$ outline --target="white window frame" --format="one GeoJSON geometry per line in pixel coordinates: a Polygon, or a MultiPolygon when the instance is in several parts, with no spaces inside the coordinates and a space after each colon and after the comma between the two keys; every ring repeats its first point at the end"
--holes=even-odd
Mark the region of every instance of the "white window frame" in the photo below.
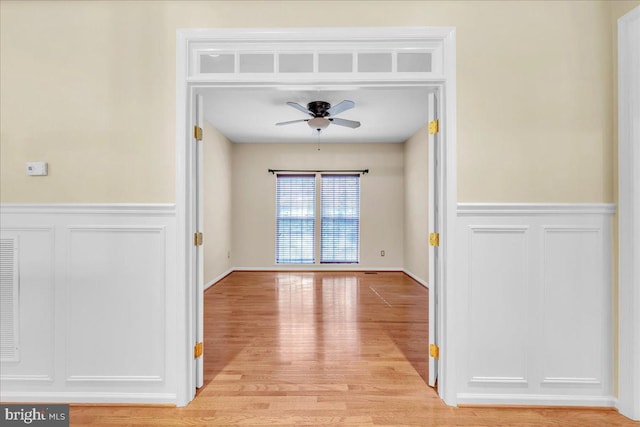
{"type": "MultiPolygon", "coordinates": [[[[275,231],[275,265],[289,265],[306,266],[315,265],[317,262],[318,210],[317,183],[317,175],[310,173],[302,173],[298,174],[276,174],[276,192],[275,231]],[[278,250],[280,246],[279,241],[280,233],[279,222],[282,217],[278,214],[280,210],[279,201],[280,200],[278,188],[278,184],[280,177],[304,177],[313,178],[313,218],[296,218],[301,220],[306,219],[311,219],[314,223],[312,242],[312,262],[279,262],[279,255],[278,250]]],[[[289,219],[296,219],[292,217],[289,219]]]]}
{"type": "Polygon", "coordinates": [[[275,264],[279,266],[318,266],[323,265],[327,266],[356,265],[360,264],[360,224],[361,220],[360,203],[361,198],[360,189],[360,175],[356,173],[341,173],[339,174],[315,172],[313,173],[303,173],[291,174],[291,176],[309,176],[314,178],[315,188],[314,223],[314,232],[313,263],[297,262],[278,262],[278,241],[279,233],[278,222],[280,218],[278,214],[279,209],[278,204],[278,180],[280,176],[286,176],[289,174],[276,174],[276,200],[275,227],[276,231],[274,236],[275,258],[275,264]],[[322,201],[323,195],[323,179],[327,176],[346,176],[344,175],[357,176],[359,189],[358,194],[358,247],[357,260],[352,262],[334,262],[322,260],[322,247],[323,205],[322,201]]]}
{"type": "Polygon", "coordinates": [[[358,174],[329,174],[323,173],[319,175],[319,179],[317,178],[320,189],[320,203],[317,209],[318,213],[319,229],[319,242],[318,263],[324,265],[358,265],[360,261],[361,237],[360,233],[361,215],[361,181],[360,183],[361,176],[358,174]],[[333,176],[338,176],[342,177],[347,176],[353,176],[357,177],[358,183],[358,210],[357,255],[355,261],[345,261],[341,262],[331,261],[323,261],[323,229],[325,218],[323,214],[325,206],[323,202],[324,196],[324,183],[325,177],[330,177],[333,176]]]}

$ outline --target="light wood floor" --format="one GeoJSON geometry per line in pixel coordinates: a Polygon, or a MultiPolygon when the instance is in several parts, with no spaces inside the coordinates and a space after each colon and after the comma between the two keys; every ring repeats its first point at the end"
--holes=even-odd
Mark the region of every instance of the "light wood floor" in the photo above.
{"type": "Polygon", "coordinates": [[[187,408],[77,406],[71,407],[71,425],[189,426],[194,425],[227,426],[237,425],[320,426],[324,425],[377,426],[638,426],[613,410],[575,409],[450,408],[441,402],[434,390],[427,386],[428,299],[427,290],[402,273],[291,273],[235,272],[205,293],[205,385],[187,408]]]}

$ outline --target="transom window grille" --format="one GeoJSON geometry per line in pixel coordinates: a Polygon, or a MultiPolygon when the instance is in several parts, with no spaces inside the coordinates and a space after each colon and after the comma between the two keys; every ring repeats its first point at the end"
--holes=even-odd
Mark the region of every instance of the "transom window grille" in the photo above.
{"type": "Polygon", "coordinates": [[[431,73],[435,71],[433,65],[433,51],[422,49],[391,49],[373,52],[366,50],[359,52],[332,52],[312,51],[307,53],[286,51],[280,52],[246,52],[240,51],[232,52],[216,49],[204,49],[198,52],[198,74],[207,75],[266,73],[275,74],[285,73],[289,74],[304,73],[319,74],[334,73],[431,73]]]}

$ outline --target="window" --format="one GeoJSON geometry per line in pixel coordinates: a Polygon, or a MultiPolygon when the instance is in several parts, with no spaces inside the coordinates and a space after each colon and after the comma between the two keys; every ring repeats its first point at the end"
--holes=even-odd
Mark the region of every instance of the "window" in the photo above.
{"type": "Polygon", "coordinates": [[[319,237],[320,263],[359,263],[359,255],[360,175],[321,175],[321,184],[320,209],[316,216],[316,175],[277,175],[276,202],[276,264],[314,264],[316,260],[316,230],[320,228],[319,237]],[[322,221],[317,228],[317,221],[322,221]]]}
{"type": "Polygon", "coordinates": [[[322,208],[321,239],[321,263],[357,263],[359,259],[359,222],[360,196],[359,175],[322,175],[322,191],[321,204],[322,208]]]}
{"type": "Polygon", "coordinates": [[[302,264],[315,262],[315,202],[316,196],[314,175],[277,175],[276,216],[277,221],[276,230],[276,263],[302,264]]]}

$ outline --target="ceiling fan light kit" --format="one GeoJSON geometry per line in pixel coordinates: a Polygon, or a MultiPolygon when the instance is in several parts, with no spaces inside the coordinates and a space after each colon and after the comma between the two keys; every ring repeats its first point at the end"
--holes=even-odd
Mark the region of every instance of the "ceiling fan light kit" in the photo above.
{"type": "Polygon", "coordinates": [[[355,107],[355,102],[348,100],[344,100],[334,106],[327,102],[323,101],[313,101],[307,104],[306,108],[299,104],[294,102],[287,102],[288,105],[312,117],[311,119],[302,119],[276,123],[276,126],[286,125],[301,122],[307,122],[309,127],[319,132],[327,128],[331,123],[342,126],[352,128],[358,128],[361,122],[346,119],[334,118],[332,116],[355,107]]]}
{"type": "Polygon", "coordinates": [[[330,122],[329,120],[323,117],[316,117],[314,118],[309,120],[307,123],[311,128],[320,131],[324,129],[329,126],[330,122]]]}

